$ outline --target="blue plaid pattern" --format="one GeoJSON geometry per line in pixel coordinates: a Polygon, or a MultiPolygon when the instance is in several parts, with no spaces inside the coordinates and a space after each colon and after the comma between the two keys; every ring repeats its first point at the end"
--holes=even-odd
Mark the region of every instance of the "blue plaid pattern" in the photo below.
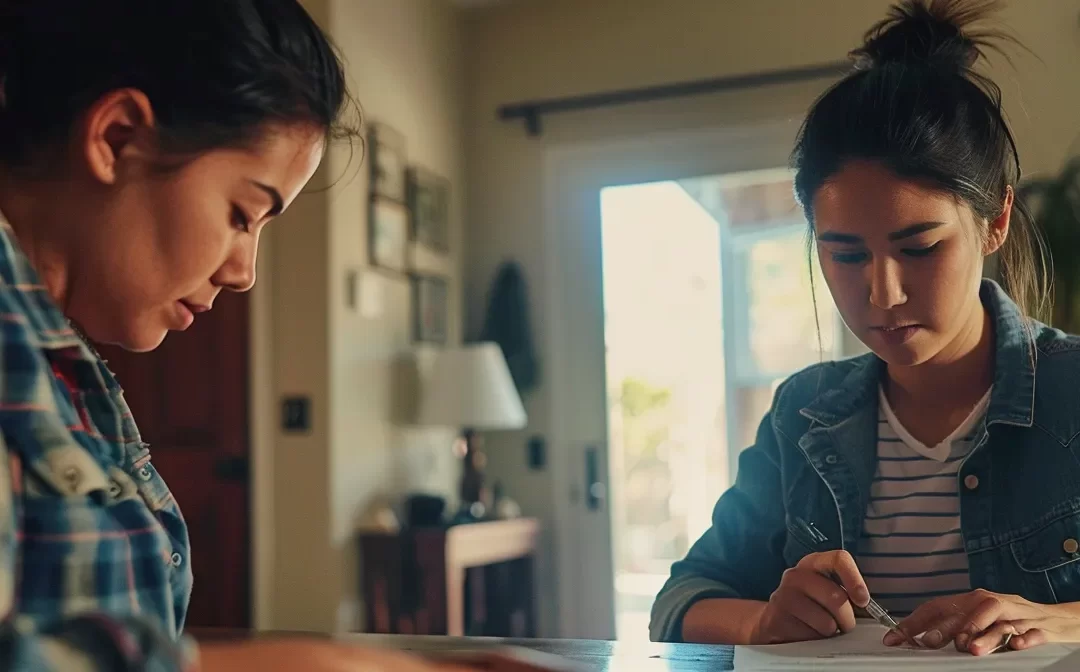
{"type": "Polygon", "coordinates": [[[134,669],[164,672],[191,669],[197,656],[194,644],[180,637],[192,585],[187,529],[177,504],[152,464],[118,384],[98,355],[77,335],[44,288],[6,223],[0,220],[0,616],[0,669],[37,670],[86,669],[95,670],[134,669]]]}

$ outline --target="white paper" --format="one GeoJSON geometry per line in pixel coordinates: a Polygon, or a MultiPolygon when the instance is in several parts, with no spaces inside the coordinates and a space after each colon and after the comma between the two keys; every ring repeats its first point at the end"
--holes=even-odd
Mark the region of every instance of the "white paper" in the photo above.
{"type": "Polygon", "coordinates": [[[1043,669],[1041,672],[1077,672],[1080,668],[1080,650],[1070,654],[1049,667],[1043,669]]]}
{"type": "Polygon", "coordinates": [[[863,670],[872,669],[876,672],[889,672],[893,670],[943,670],[966,669],[1007,672],[1030,672],[1044,668],[1055,663],[1080,647],[1068,645],[1047,645],[1023,651],[1008,651],[978,657],[958,652],[951,646],[938,650],[921,650],[898,647],[886,647],[881,642],[886,630],[873,621],[859,623],[853,632],[826,640],[768,646],[735,647],[735,672],[785,672],[789,670],[863,670]]]}

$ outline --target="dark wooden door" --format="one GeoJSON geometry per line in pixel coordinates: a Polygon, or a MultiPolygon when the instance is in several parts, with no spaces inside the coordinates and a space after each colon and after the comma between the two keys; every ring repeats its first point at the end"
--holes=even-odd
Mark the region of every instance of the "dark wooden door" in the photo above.
{"type": "Polygon", "coordinates": [[[225,292],[218,297],[213,311],[201,315],[187,332],[170,334],[158,349],[150,353],[132,354],[114,347],[100,349],[122,386],[144,440],[149,443],[153,462],[178,501],[189,528],[195,582],[187,624],[193,627],[249,627],[250,615],[248,373],[248,295],[225,292]]]}

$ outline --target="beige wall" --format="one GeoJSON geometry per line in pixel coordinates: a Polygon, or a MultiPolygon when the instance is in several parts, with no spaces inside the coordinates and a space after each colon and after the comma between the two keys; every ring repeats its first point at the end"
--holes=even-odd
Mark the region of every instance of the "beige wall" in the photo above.
{"type": "MultiPolygon", "coordinates": [[[[358,518],[374,498],[397,499],[413,490],[450,494],[457,471],[449,450],[452,434],[409,427],[399,391],[407,380],[399,374],[417,356],[411,343],[410,292],[405,277],[367,274],[366,199],[368,181],[358,145],[353,156],[347,148],[334,149],[308,190],[328,189],[305,194],[269,230],[261,261],[263,272],[253,303],[253,441],[255,457],[255,625],[264,628],[327,630],[355,625],[358,563],[354,529],[358,518]],[[283,434],[278,426],[280,399],[297,393],[311,396],[313,429],[305,435],[283,434]],[[382,312],[368,317],[347,304],[346,283],[350,271],[378,288],[382,312]]],[[[451,259],[426,268],[451,277],[451,340],[459,338],[463,191],[461,30],[458,14],[442,0],[303,0],[315,19],[329,30],[347,62],[350,85],[368,119],[388,122],[406,136],[408,159],[444,175],[452,181],[451,259]]]]}
{"type": "MultiPolygon", "coordinates": [[[[836,61],[858,44],[862,31],[883,15],[888,0],[543,0],[470,13],[466,26],[467,111],[469,218],[466,241],[466,324],[474,331],[480,326],[487,285],[497,264],[509,256],[521,261],[532,287],[538,345],[543,354],[546,329],[559,315],[545,315],[544,274],[543,159],[546,148],[675,130],[739,125],[752,121],[799,118],[825,83],[794,85],[549,117],[542,138],[527,138],[521,126],[496,120],[498,104],[836,61]]],[[[1024,43],[1035,51],[1042,61],[1021,52],[1014,55],[1015,71],[997,61],[993,73],[1002,87],[1027,172],[1054,171],[1080,128],[1080,83],[1074,69],[1080,58],[1079,1],[1073,0],[1013,0],[1002,17],[1024,43]]],[[[524,462],[524,435],[491,436],[489,469],[528,510],[550,520],[554,496],[566,496],[566,484],[554,484],[551,473],[527,471],[524,462]]],[[[531,432],[549,432],[548,390],[542,388],[527,401],[531,432]]],[[[550,556],[540,566],[541,592],[547,596],[556,594],[550,556]]],[[[554,633],[552,599],[541,599],[543,626],[554,633]]]]}

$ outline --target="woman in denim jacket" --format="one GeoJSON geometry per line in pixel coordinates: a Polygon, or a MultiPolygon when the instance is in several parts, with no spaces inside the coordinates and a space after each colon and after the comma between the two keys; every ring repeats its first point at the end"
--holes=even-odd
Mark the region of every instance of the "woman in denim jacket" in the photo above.
{"type": "MultiPolygon", "coordinates": [[[[906,0],[869,31],[864,45],[854,53],[858,69],[824,94],[809,112],[794,152],[795,188],[809,221],[825,279],[844,321],[872,354],[811,367],[781,385],[751,447],[741,455],[736,483],[716,504],[711,528],[675,566],[652,611],[652,639],[734,643],[771,643],[828,637],[850,629],[871,595],[901,619],[901,630],[928,645],[985,654],[1010,635],[1009,646],[1018,650],[1051,641],[1080,640],[1080,433],[1080,341],[1026,317],[1046,294],[1039,236],[1013,192],[1020,177],[1019,159],[1000,107],[1000,89],[971,70],[991,34],[971,29],[991,3],[906,0]],[[983,278],[984,258],[997,253],[1005,289],[983,278]]],[[[884,642],[895,646],[903,637],[890,632],[884,642]]]]}

